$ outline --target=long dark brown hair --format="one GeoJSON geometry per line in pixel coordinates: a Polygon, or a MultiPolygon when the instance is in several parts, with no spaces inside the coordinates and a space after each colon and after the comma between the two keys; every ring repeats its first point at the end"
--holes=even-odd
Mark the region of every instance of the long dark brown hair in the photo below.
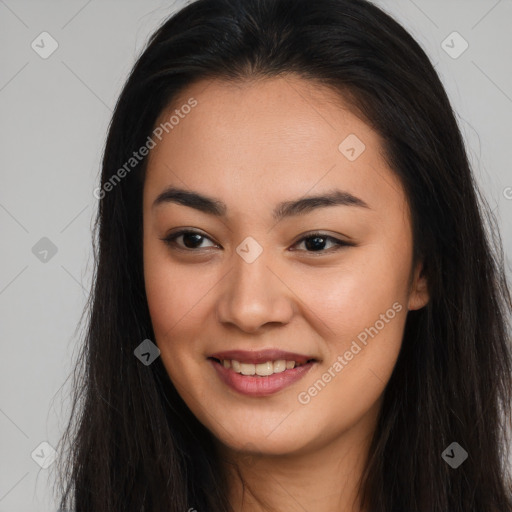
{"type": "Polygon", "coordinates": [[[87,327],[73,376],[71,419],[58,445],[58,492],[61,508],[84,512],[185,512],[191,508],[201,512],[228,512],[227,486],[210,433],[192,414],[174,388],[160,359],[147,367],[134,356],[134,349],[145,339],[154,340],[144,287],[142,249],[142,194],[147,157],[143,159],[120,180],[111,180],[151,135],[159,115],[194,81],[207,78],[237,81],[294,74],[334,89],[383,139],[386,160],[401,180],[411,208],[415,261],[424,260],[431,300],[426,307],[408,313],[401,352],[387,387],[359,495],[369,512],[512,512],[510,476],[507,463],[512,398],[510,332],[511,295],[505,278],[502,244],[495,219],[474,180],[456,118],[440,80],[426,54],[408,32],[381,9],[364,0],[196,0],[168,18],[152,37],[135,65],[118,100],[104,149],[99,207],[94,228],[94,283],[87,308],[87,327]],[[467,459],[455,470],[440,455],[454,441],[468,453],[467,459]]]}

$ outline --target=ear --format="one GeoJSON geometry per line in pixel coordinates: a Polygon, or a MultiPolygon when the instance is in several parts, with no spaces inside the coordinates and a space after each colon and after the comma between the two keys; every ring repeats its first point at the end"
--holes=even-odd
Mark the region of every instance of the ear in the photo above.
{"type": "Polygon", "coordinates": [[[415,268],[408,301],[408,310],[416,310],[420,309],[426,305],[430,298],[427,279],[425,273],[424,262],[419,262],[415,268]]]}

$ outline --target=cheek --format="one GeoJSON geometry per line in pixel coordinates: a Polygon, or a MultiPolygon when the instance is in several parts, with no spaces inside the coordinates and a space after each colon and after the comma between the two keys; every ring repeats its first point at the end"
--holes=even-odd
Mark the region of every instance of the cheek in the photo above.
{"type": "Polygon", "coordinates": [[[299,403],[298,409],[304,416],[304,428],[311,428],[310,436],[315,434],[313,418],[318,419],[322,418],[322,438],[327,439],[336,437],[340,431],[347,430],[354,426],[369,414],[374,414],[394,368],[401,346],[407,310],[399,301],[393,302],[391,298],[366,305],[359,309],[354,307],[352,302],[344,302],[339,306],[345,310],[338,314],[337,337],[326,343],[328,355],[314,376],[304,380],[299,389],[297,399],[299,403]]]}
{"type": "Polygon", "coordinates": [[[194,398],[190,388],[197,378],[198,372],[193,370],[197,365],[201,357],[200,336],[201,327],[204,323],[197,317],[201,314],[201,296],[204,296],[207,290],[203,290],[189,272],[177,272],[175,266],[170,265],[168,260],[159,262],[155,259],[145,268],[146,290],[148,305],[155,338],[154,342],[160,350],[160,357],[168,375],[181,396],[188,402],[194,398]]]}
{"type": "MultiPolygon", "coordinates": [[[[190,324],[201,309],[205,297],[214,284],[214,280],[209,272],[199,272],[196,265],[180,264],[173,260],[166,248],[159,247],[155,242],[149,241],[144,248],[144,271],[145,287],[148,305],[155,333],[171,335],[190,324]]],[[[158,239],[156,242],[163,243],[158,239]]]]}
{"type": "Polygon", "coordinates": [[[304,309],[305,315],[308,310],[314,313],[310,318],[311,322],[324,326],[321,330],[330,348],[339,352],[346,344],[348,339],[374,324],[386,311],[390,310],[389,316],[395,317],[396,311],[391,307],[398,302],[402,309],[406,309],[408,293],[409,261],[407,251],[397,254],[376,245],[358,248],[349,253],[334,266],[310,272],[307,279],[297,276],[293,280],[293,289],[308,307],[304,309]]]}
{"type": "Polygon", "coordinates": [[[144,273],[145,285],[148,307],[155,337],[155,341],[161,352],[161,359],[170,377],[174,380],[179,379],[188,360],[197,358],[201,348],[199,345],[200,333],[203,323],[199,318],[206,313],[202,309],[206,303],[204,299],[212,285],[209,280],[206,273],[201,273],[201,279],[193,265],[180,265],[172,261],[167,250],[150,241],[144,248],[144,273]]]}
{"type": "Polygon", "coordinates": [[[395,254],[376,245],[355,253],[340,266],[321,275],[317,274],[315,279],[301,282],[297,295],[308,298],[308,303],[321,321],[316,320],[316,325],[326,325],[329,329],[322,329],[325,341],[325,355],[320,374],[304,383],[301,390],[307,394],[303,400],[317,404],[312,407],[321,415],[321,408],[337,402],[342,404],[344,413],[332,408],[332,415],[346,420],[347,411],[355,418],[372,404],[382,393],[390,377],[401,347],[404,327],[407,314],[407,287],[409,272],[408,253],[395,254]]]}

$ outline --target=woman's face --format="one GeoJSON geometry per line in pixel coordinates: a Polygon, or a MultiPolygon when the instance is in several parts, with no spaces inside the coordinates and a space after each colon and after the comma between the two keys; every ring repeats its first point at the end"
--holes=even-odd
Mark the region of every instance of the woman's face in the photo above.
{"type": "Polygon", "coordinates": [[[150,153],[143,196],[144,272],[148,303],[157,344],[170,379],[192,412],[224,445],[237,451],[256,447],[263,454],[299,453],[325,446],[351,430],[371,428],[400,349],[407,311],[423,307],[429,299],[421,267],[412,268],[412,236],[410,214],[401,184],[382,159],[379,135],[345,108],[334,92],[294,76],[234,84],[214,80],[197,82],[186,90],[172,108],[161,115],[157,125],[175,115],[150,153]],[[193,231],[168,242],[163,241],[182,229],[193,231]],[[185,192],[172,195],[170,186],[185,192]],[[331,200],[307,198],[332,195],[331,200]]]}

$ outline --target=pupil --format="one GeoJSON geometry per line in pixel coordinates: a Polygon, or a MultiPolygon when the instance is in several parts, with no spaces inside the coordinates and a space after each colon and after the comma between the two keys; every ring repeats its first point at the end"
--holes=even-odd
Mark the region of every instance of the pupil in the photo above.
{"type": "Polygon", "coordinates": [[[183,235],[183,241],[185,246],[189,248],[195,248],[194,242],[192,242],[192,246],[186,242],[187,238],[194,238],[195,236],[195,241],[199,243],[196,245],[200,245],[201,240],[197,240],[202,238],[202,236],[198,234],[190,233],[188,233],[183,235]]]}
{"type": "Polygon", "coordinates": [[[318,249],[322,249],[324,244],[325,244],[325,238],[323,237],[313,237],[306,239],[306,240],[305,244],[307,249],[317,250],[318,249]],[[318,243],[319,240],[323,242],[318,243]],[[316,241],[317,242],[312,242],[312,241],[316,241]]]}

